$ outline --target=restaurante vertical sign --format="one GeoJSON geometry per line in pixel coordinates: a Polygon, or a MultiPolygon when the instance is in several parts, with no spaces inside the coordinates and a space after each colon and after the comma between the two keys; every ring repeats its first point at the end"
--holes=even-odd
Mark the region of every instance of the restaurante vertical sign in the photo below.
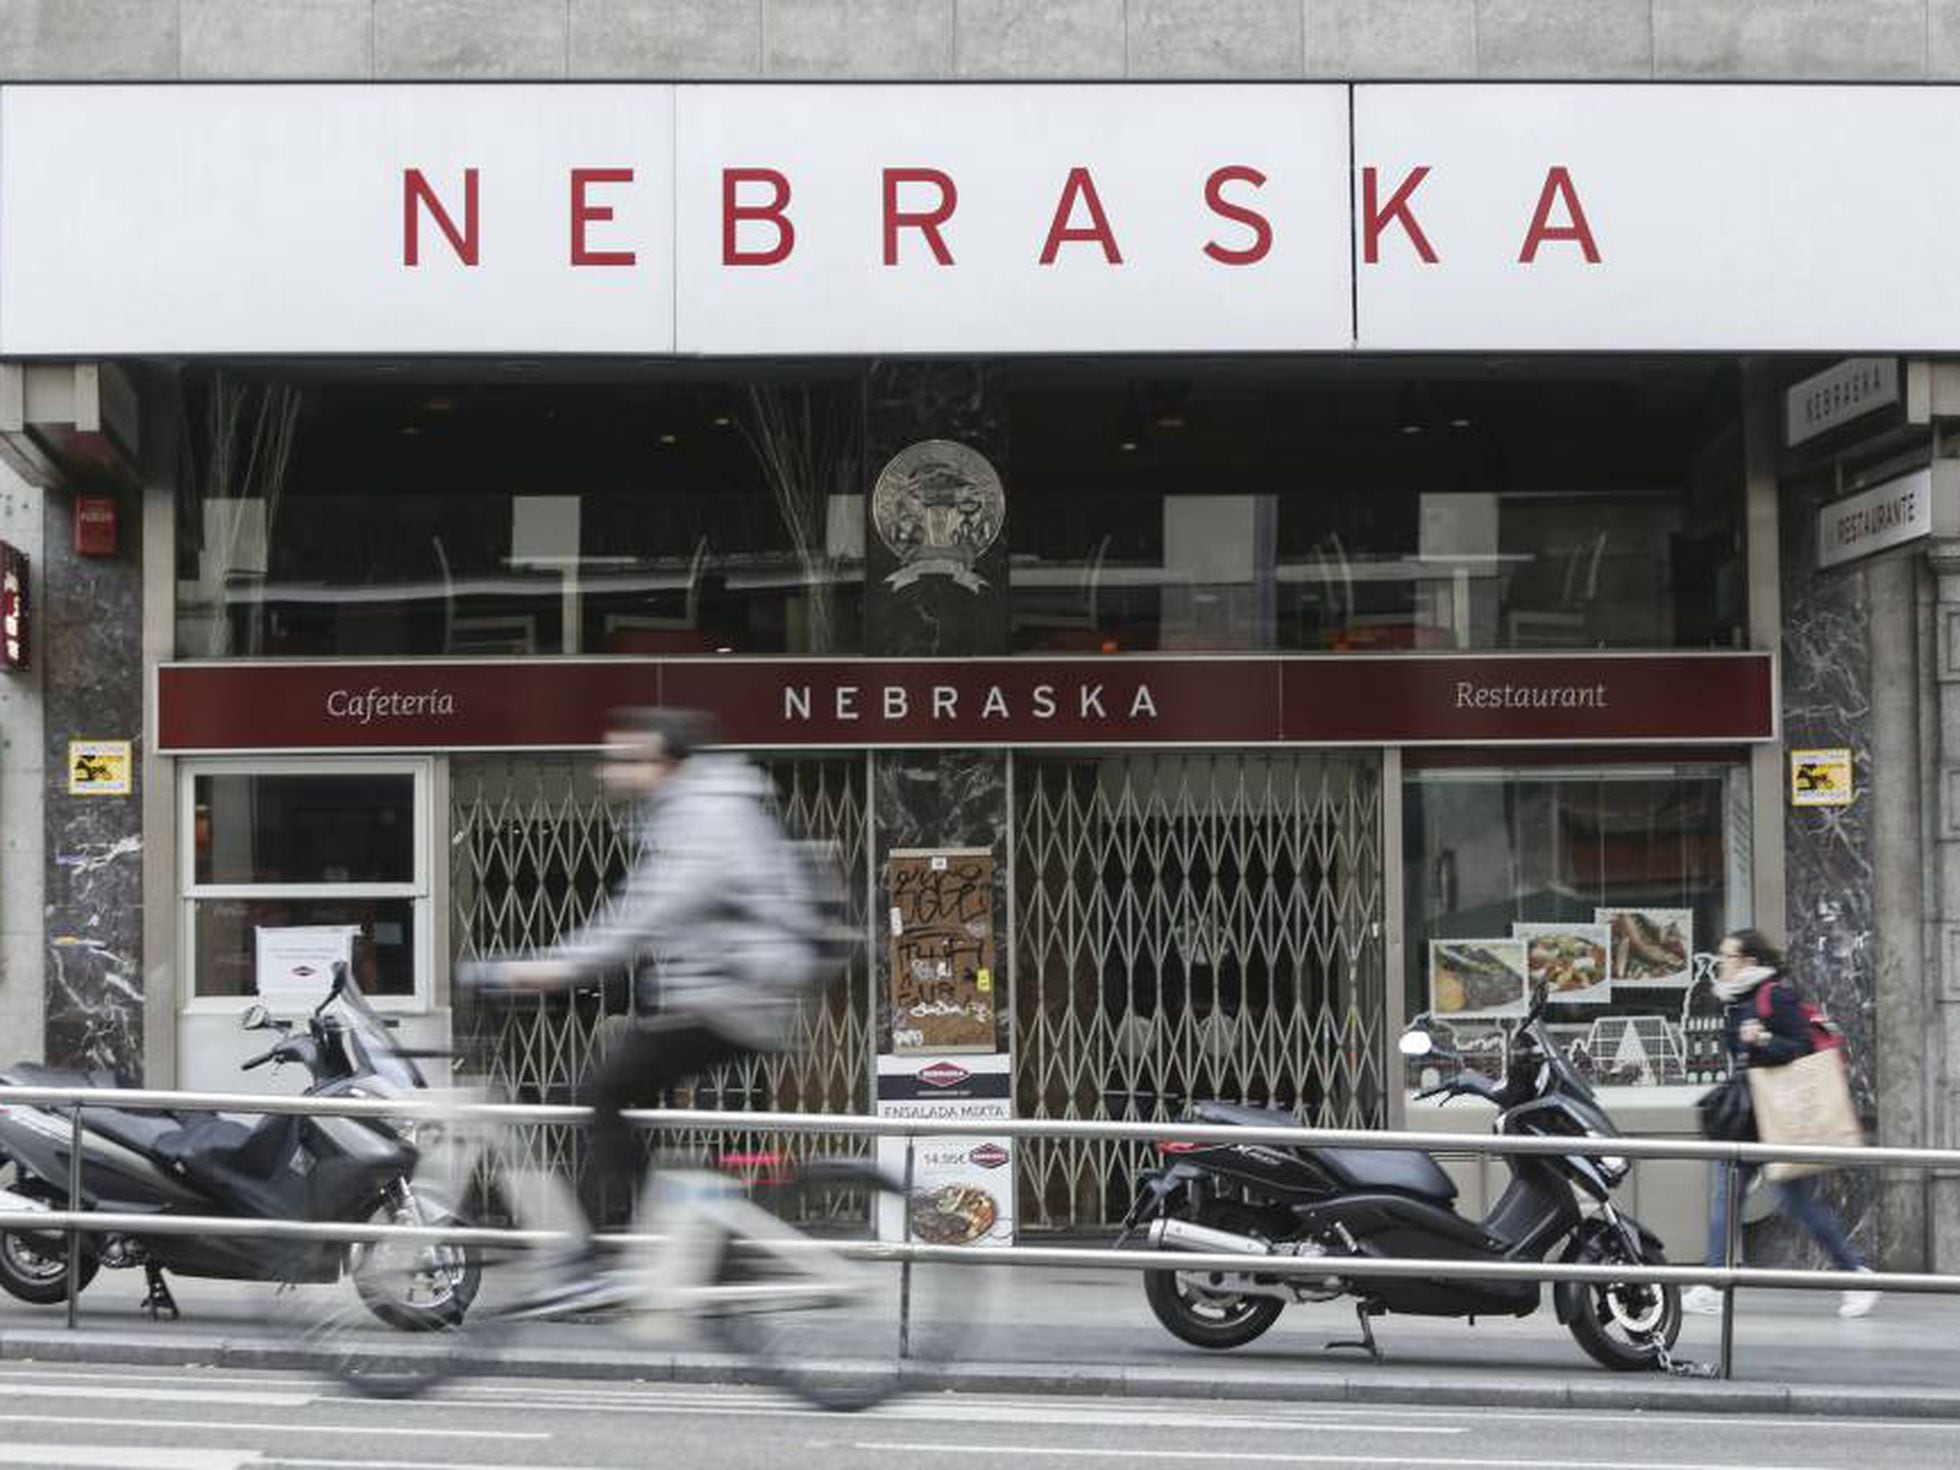
{"type": "Polygon", "coordinates": [[[29,561],[26,554],[6,542],[0,542],[0,667],[11,672],[26,671],[29,663],[29,561]]]}

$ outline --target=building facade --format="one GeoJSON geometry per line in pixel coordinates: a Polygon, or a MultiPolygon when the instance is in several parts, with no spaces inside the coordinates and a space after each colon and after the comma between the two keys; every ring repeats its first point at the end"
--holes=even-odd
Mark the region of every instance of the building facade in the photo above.
{"type": "MultiPolygon", "coordinates": [[[[0,534],[29,564],[25,666],[0,680],[6,842],[0,1023],[19,1051],[112,1063],[155,1084],[229,1082],[237,1008],[268,987],[269,945],[338,932],[411,1031],[451,1032],[455,960],[545,943],[593,905],[633,843],[593,785],[590,752],[610,703],[702,703],[773,770],[790,821],[836,841],[864,885],[865,959],[797,1059],[714,1083],[720,1104],[865,1109],[907,1064],[994,1074],[1023,1115],[1161,1117],[1211,1095],[1371,1126],[1411,1117],[1393,1033],[1427,1010],[1485,1053],[1520,1007],[1525,967],[1557,986],[1556,1026],[1634,1126],[1682,1130],[1710,1067],[1705,955],[1728,927],[1770,928],[1851,1035],[1859,1094],[1882,1142],[1942,1144],[1959,977],[1947,609],[1959,596],[1943,426],[1960,401],[1939,152],[1960,51],[1960,6],[1879,4],[1847,35],[1798,4],[765,4],[190,4],[0,6],[0,534]]],[[[487,1040],[521,1087],[562,1096],[626,1002],[618,985],[495,1023],[487,1040]]],[[[1914,1174],[1840,1183],[1888,1265],[1949,1260],[1960,1239],[1950,1182],[1914,1174]]],[[[1119,1205],[1132,1159],[1118,1152],[1024,1151],[1014,1201],[1023,1227],[1096,1227],[1119,1205]]],[[[1641,1206],[1690,1251],[1699,1181],[1654,1172],[1641,1206]]]]}

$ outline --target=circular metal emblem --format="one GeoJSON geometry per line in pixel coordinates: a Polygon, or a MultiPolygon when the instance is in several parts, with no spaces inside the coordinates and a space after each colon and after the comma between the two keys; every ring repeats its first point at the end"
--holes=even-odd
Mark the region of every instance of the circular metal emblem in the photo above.
{"type": "Polygon", "coordinates": [[[928,439],[897,452],[879,474],[872,493],[872,521],[879,537],[901,563],[885,580],[890,587],[901,588],[926,576],[944,576],[977,593],[988,584],[972,570],[976,562],[996,541],[1004,524],[1005,496],[1000,477],[979,452],[953,441],[928,439]]]}

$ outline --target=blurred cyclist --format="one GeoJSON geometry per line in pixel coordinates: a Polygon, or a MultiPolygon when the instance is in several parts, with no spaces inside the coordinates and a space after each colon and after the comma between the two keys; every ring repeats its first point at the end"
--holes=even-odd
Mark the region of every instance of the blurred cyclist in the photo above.
{"type": "Polygon", "coordinates": [[[637,798],[641,856],[593,921],[537,958],[496,962],[478,971],[484,983],[526,988],[558,987],[624,966],[633,969],[637,1017],[605,1057],[590,1086],[592,1187],[584,1196],[589,1235],[557,1286],[525,1305],[533,1311],[557,1312],[604,1305],[622,1292],[606,1274],[591,1242],[607,1198],[631,1198],[636,1170],[634,1133],[621,1111],[656,1101],[664,1090],[725,1063],[785,1047],[800,996],[818,962],[814,947],[795,927],[800,899],[794,852],[765,804],[767,777],[739,757],[709,750],[712,728],[705,716],[688,711],[651,708],[615,712],[607,737],[601,778],[612,793],[637,798]]]}

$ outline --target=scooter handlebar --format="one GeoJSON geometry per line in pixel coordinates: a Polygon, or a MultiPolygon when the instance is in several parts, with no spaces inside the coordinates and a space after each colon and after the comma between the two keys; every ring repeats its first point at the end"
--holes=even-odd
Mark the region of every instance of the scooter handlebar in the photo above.
{"type": "Polygon", "coordinates": [[[283,1048],[276,1047],[241,1064],[241,1071],[251,1071],[275,1060],[283,1048]]]}

